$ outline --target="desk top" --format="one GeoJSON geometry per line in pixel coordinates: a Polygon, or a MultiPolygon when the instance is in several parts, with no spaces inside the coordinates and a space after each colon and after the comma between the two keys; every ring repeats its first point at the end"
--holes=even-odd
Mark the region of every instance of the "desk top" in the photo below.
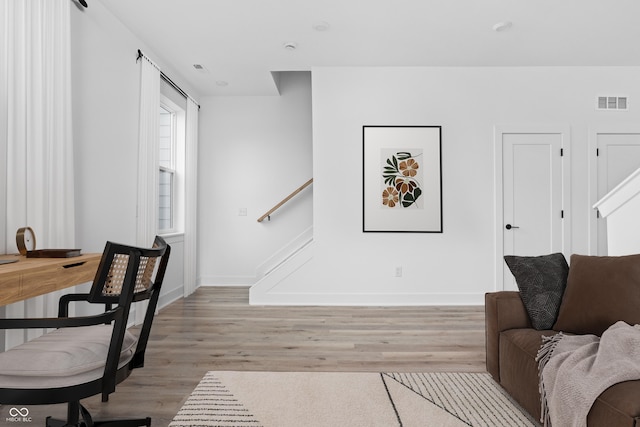
{"type": "Polygon", "coordinates": [[[17,259],[17,262],[0,265],[0,306],[23,300],[73,286],[93,280],[102,254],[98,253],[92,253],[68,258],[28,258],[18,255],[0,255],[0,259],[17,259]]]}

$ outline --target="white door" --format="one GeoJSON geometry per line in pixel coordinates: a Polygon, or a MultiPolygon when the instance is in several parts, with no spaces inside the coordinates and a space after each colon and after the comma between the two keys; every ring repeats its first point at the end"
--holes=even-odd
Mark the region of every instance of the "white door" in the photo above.
{"type": "MultiPolygon", "coordinates": [[[[599,200],[620,183],[640,167],[640,134],[631,132],[627,133],[615,133],[602,133],[597,135],[597,200],[599,200]]],[[[607,255],[607,234],[606,219],[602,218],[597,218],[597,255],[607,255]]]]}
{"type": "Polygon", "coordinates": [[[506,290],[517,290],[517,286],[511,273],[502,258],[504,255],[537,256],[563,251],[563,218],[567,212],[563,212],[563,141],[566,135],[562,132],[523,132],[503,131],[497,136],[501,139],[502,159],[502,220],[498,232],[498,238],[502,243],[502,251],[497,262],[501,264],[502,288],[506,290]]]}

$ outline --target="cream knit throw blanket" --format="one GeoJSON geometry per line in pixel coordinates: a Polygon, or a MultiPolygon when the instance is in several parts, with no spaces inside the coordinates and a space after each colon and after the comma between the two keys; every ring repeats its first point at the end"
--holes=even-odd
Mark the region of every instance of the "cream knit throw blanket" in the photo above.
{"type": "Polygon", "coordinates": [[[560,333],[550,337],[543,337],[543,344],[536,359],[539,364],[542,411],[541,421],[545,427],[586,427],[588,413],[592,405],[599,395],[610,386],[624,381],[640,379],[640,325],[631,326],[624,322],[620,321],[610,327],[599,337],[595,335],[565,335],[560,333]]]}

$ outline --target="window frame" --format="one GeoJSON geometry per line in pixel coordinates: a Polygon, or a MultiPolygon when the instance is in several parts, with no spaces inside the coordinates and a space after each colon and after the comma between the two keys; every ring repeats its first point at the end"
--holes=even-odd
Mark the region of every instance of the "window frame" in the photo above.
{"type": "Polygon", "coordinates": [[[184,233],[184,195],[185,191],[184,187],[186,128],[186,111],[180,106],[167,97],[162,94],[160,96],[160,107],[169,113],[171,117],[171,131],[170,135],[171,143],[171,166],[169,167],[162,165],[158,161],[158,175],[163,171],[171,173],[170,192],[170,199],[171,223],[169,228],[160,229],[160,178],[158,181],[158,206],[155,207],[158,211],[158,221],[156,225],[158,229],[158,234],[164,236],[175,234],[184,233]]]}

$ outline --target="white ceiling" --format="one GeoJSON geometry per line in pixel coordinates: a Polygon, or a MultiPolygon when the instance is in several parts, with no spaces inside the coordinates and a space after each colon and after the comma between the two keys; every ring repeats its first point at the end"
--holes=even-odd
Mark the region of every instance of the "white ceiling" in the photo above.
{"type": "MultiPolygon", "coordinates": [[[[640,65],[640,0],[102,0],[103,5],[121,20],[137,36],[197,90],[202,95],[264,95],[277,93],[270,72],[308,70],[315,66],[525,66],[640,65]],[[495,32],[492,27],[503,20],[514,23],[509,31],[495,32]],[[329,24],[327,31],[317,31],[312,27],[321,21],[329,24]],[[297,42],[297,49],[290,51],[282,47],[285,42],[297,42]],[[195,70],[192,64],[200,64],[207,68],[206,73],[195,70]],[[226,81],[228,86],[218,86],[217,81],[226,81]]],[[[90,9],[93,0],[87,0],[90,9]]]]}

